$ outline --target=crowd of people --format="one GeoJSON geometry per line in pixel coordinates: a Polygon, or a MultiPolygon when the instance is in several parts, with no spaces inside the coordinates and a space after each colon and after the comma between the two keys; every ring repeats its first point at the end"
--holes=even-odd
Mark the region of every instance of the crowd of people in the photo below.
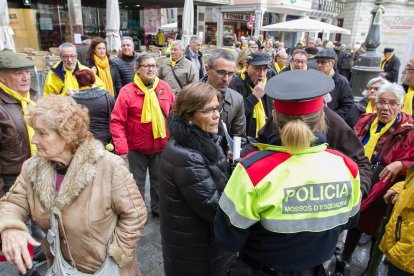
{"type": "MultiPolygon", "coordinates": [[[[105,40],[99,37],[89,38],[88,47],[64,43],[59,47],[61,61],[52,66],[47,75],[42,96],[30,90],[30,70],[35,66],[29,59],[8,50],[0,51],[0,256],[24,273],[32,268],[32,246],[47,259],[50,275],[64,275],[68,272],[107,275],[138,275],[136,248],[147,218],[147,210],[155,217],[159,217],[165,275],[334,275],[349,275],[353,253],[362,233],[372,236],[371,255],[380,249],[387,258],[390,276],[414,274],[413,210],[414,134],[413,107],[414,85],[414,56],[409,60],[402,72],[402,85],[397,84],[400,63],[392,48],[385,48],[381,74],[367,82],[363,99],[356,103],[351,92],[352,67],[364,51],[363,44],[352,52],[342,43],[309,39],[296,45],[295,49],[286,49],[284,44],[271,37],[248,38],[226,35],[223,39],[223,47],[210,52],[207,59],[203,57],[201,37],[193,36],[187,46],[179,40],[168,40],[169,55],[159,62],[151,53],[136,53],[132,37],[123,36],[118,56],[110,58],[105,40]],[[347,230],[343,252],[336,247],[340,234],[347,230]],[[150,198],[145,198],[147,172],[149,176],[150,198]],[[241,138],[241,150],[230,140],[241,138]],[[384,215],[390,217],[386,226],[382,224],[384,215]]],[[[369,267],[378,266],[372,258],[369,267]]]]}

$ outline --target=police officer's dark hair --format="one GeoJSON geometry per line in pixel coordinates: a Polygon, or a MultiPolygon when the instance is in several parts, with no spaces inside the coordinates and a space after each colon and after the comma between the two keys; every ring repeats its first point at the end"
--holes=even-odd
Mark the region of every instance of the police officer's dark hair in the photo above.
{"type": "Polygon", "coordinates": [[[300,149],[305,148],[310,146],[315,139],[314,132],[318,132],[326,134],[327,128],[325,118],[325,114],[323,109],[318,111],[310,114],[302,115],[286,115],[274,110],[273,113],[274,121],[280,129],[280,135],[283,146],[292,149],[300,149]]]}
{"type": "Polygon", "coordinates": [[[236,54],[234,51],[230,51],[225,49],[220,49],[216,50],[210,54],[209,59],[207,64],[209,68],[215,67],[214,66],[215,64],[217,59],[222,58],[226,60],[235,62],[236,58],[236,54]]]}
{"type": "Polygon", "coordinates": [[[143,53],[145,54],[141,54],[137,57],[136,64],[136,68],[140,68],[139,67],[142,63],[144,60],[149,59],[154,59],[155,61],[155,58],[153,54],[149,53],[143,53]]]}

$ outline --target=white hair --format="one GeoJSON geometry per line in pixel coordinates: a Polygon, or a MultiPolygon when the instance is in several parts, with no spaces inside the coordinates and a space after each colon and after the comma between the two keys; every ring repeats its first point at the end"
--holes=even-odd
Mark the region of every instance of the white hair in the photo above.
{"type": "Polygon", "coordinates": [[[397,99],[398,99],[400,104],[403,104],[405,95],[406,94],[402,86],[395,83],[388,83],[381,86],[376,95],[376,98],[377,102],[378,100],[381,95],[382,94],[387,92],[392,93],[394,94],[397,99]]]}

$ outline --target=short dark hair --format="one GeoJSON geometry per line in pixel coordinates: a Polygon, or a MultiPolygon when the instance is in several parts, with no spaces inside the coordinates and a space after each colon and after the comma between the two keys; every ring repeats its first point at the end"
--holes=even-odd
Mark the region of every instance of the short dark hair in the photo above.
{"type": "Polygon", "coordinates": [[[149,53],[143,53],[145,54],[141,54],[137,57],[136,64],[136,68],[137,68],[141,65],[144,60],[149,59],[154,59],[155,61],[155,58],[153,54],[149,53]]]}
{"type": "Polygon", "coordinates": [[[96,79],[94,74],[91,70],[87,69],[76,71],[74,75],[76,78],[80,87],[85,86],[91,86],[95,83],[96,79]]]}
{"type": "Polygon", "coordinates": [[[212,68],[216,62],[217,59],[222,58],[226,60],[235,62],[236,58],[236,54],[235,52],[224,49],[218,49],[216,50],[210,54],[207,64],[209,68],[212,68]]]}

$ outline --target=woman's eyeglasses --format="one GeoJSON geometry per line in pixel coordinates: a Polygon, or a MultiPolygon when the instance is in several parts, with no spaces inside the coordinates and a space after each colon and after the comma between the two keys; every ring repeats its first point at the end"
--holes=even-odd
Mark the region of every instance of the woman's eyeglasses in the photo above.
{"type": "Polygon", "coordinates": [[[211,115],[216,111],[220,114],[222,113],[223,109],[223,108],[220,104],[219,106],[203,109],[199,109],[195,111],[200,112],[206,115],[211,115]]]}

